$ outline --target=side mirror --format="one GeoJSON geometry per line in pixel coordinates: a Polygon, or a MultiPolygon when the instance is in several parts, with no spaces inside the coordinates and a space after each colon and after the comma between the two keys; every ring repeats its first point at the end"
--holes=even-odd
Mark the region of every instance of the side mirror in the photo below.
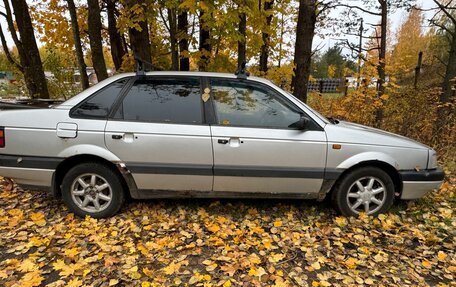
{"type": "Polygon", "coordinates": [[[296,122],[288,126],[291,128],[294,128],[299,130],[303,130],[307,129],[308,126],[310,121],[306,116],[302,115],[301,115],[300,119],[296,122]]]}

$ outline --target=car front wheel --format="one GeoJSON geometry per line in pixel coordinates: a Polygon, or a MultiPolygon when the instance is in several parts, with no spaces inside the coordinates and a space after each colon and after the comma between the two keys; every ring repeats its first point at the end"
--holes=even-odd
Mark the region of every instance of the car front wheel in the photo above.
{"type": "Polygon", "coordinates": [[[63,180],[62,185],[62,198],[72,212],[78,216],[83,217],[87,215],[96,218],[103,218],[111,216],[117,213],[123,204],[125,196],[122,183],[117,174],[111,169],[104,165],[96,163],[84,163],[74,167],[68,171],[63,180]]]}
{"type": "Polygon", "coordinates": [[[394,184],[390,176],[384,171],[375,167],[365,167],[351,171],[344,176],[336,185],[332,195],[332,202],[336,209],[342,214],[348,216],[356,216],[360,213],[363,212],[369,215],[377,215],[385,212],[392,206],[394,199],[394,184]]]}

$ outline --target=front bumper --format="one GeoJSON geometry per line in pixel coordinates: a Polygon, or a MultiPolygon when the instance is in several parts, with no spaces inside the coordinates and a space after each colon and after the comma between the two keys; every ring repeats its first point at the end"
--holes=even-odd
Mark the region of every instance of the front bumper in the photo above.
{"type": "Polygon", "coordinates": [[[414,171],[416,170],[399,171],[403,182],[403,186],[401,195],[400,199],[408,200],[417,199],[422,197],[434,189],[438,189],[442,183],[444,178],[444,172],[440,169],[434,169],[428,170],[414,171]]]}

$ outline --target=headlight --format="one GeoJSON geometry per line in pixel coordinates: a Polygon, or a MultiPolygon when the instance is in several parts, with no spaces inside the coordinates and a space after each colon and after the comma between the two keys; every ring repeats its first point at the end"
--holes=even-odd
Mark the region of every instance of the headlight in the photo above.
{"type": "Polygon", "coordinates": [[[427,168],[428,169],[433,169],[438,167],[437,158],[437,153],[433,149],[429,149],[428,163],[427,168]]]}

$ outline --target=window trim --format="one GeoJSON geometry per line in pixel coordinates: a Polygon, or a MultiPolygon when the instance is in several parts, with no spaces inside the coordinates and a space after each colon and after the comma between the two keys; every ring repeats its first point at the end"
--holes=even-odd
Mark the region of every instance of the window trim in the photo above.
{"type": "Polygon", "coordinates": [[[81,119],[103,120],[107,120],[110,116],[119,98],[121,98],[131,83],[133,78],[135,77],[132,76],[128,76],[116,80],[110,83],[98,90],[93,93],[87,97],[70,109],[69,116],[70,118],[81,119]],[[115,99],[106,116],[98,116],[78,115],[74,114],[77,109],[85,103],[99,94],[99,93],[108,88],[113,84],[123,80],[124,80],[127,79],[127,81],[115,99]]]}
{"type": "Polygon", "coordinates": [[[220,77],[207,77],[208,81],[208,85],[211,90],[210,98],[212,111],[214,117],[211,123],[212,126],[224,127],[245,128],[267,129],[282,130],[291,131],[296,130],[300,130],[295,128],[283,128],[268,126],[241,125],[225,125],[219,124],[217,111],[216,110],[212,87],[212,80],[222,80],[230,82],[239,82],[248,84],[254,87],[258,87],[266,90],[274,92],[275,96],[280,98],[287,107],[305,116],[312,122],[312,126],[305,130],[316,131],[323,131],[324,129],[311,117],[302,109],[298,106],[276,89],[264,83],[252,80],[246,79],[236,79],[220,77]]]}
{"type": "Polygon", "coordinates": [[[199,126],[208,125],[206,117],[205,107],[204,103],[201,98],[204,89],[203,85],[203,81],[204,77],[199,76],[173,75],[145,75],[141,76],[136,76],[132,77],[133,79],[129,84],[128,90],[123,93],[121,97],[118,98],[114,105],[108,118],[111,121],[129,122],[136,123],[148,123],[159,124],[182,125],[190,125],[199,126]],[[200,99],[201,116],[202,122],[200,123],[182,123],[164,122],[156,121],[134,120],[126,120],[122,115],[122,118],[115,118],[115,116],[122,103],[126,97],[131,88],[137,80],[146,79],[160,79],[158,78],[172,79],[176,79],[180,78],[185,79],[194,79],[198,80],[200,93],[199,99],[200,99]]]}

